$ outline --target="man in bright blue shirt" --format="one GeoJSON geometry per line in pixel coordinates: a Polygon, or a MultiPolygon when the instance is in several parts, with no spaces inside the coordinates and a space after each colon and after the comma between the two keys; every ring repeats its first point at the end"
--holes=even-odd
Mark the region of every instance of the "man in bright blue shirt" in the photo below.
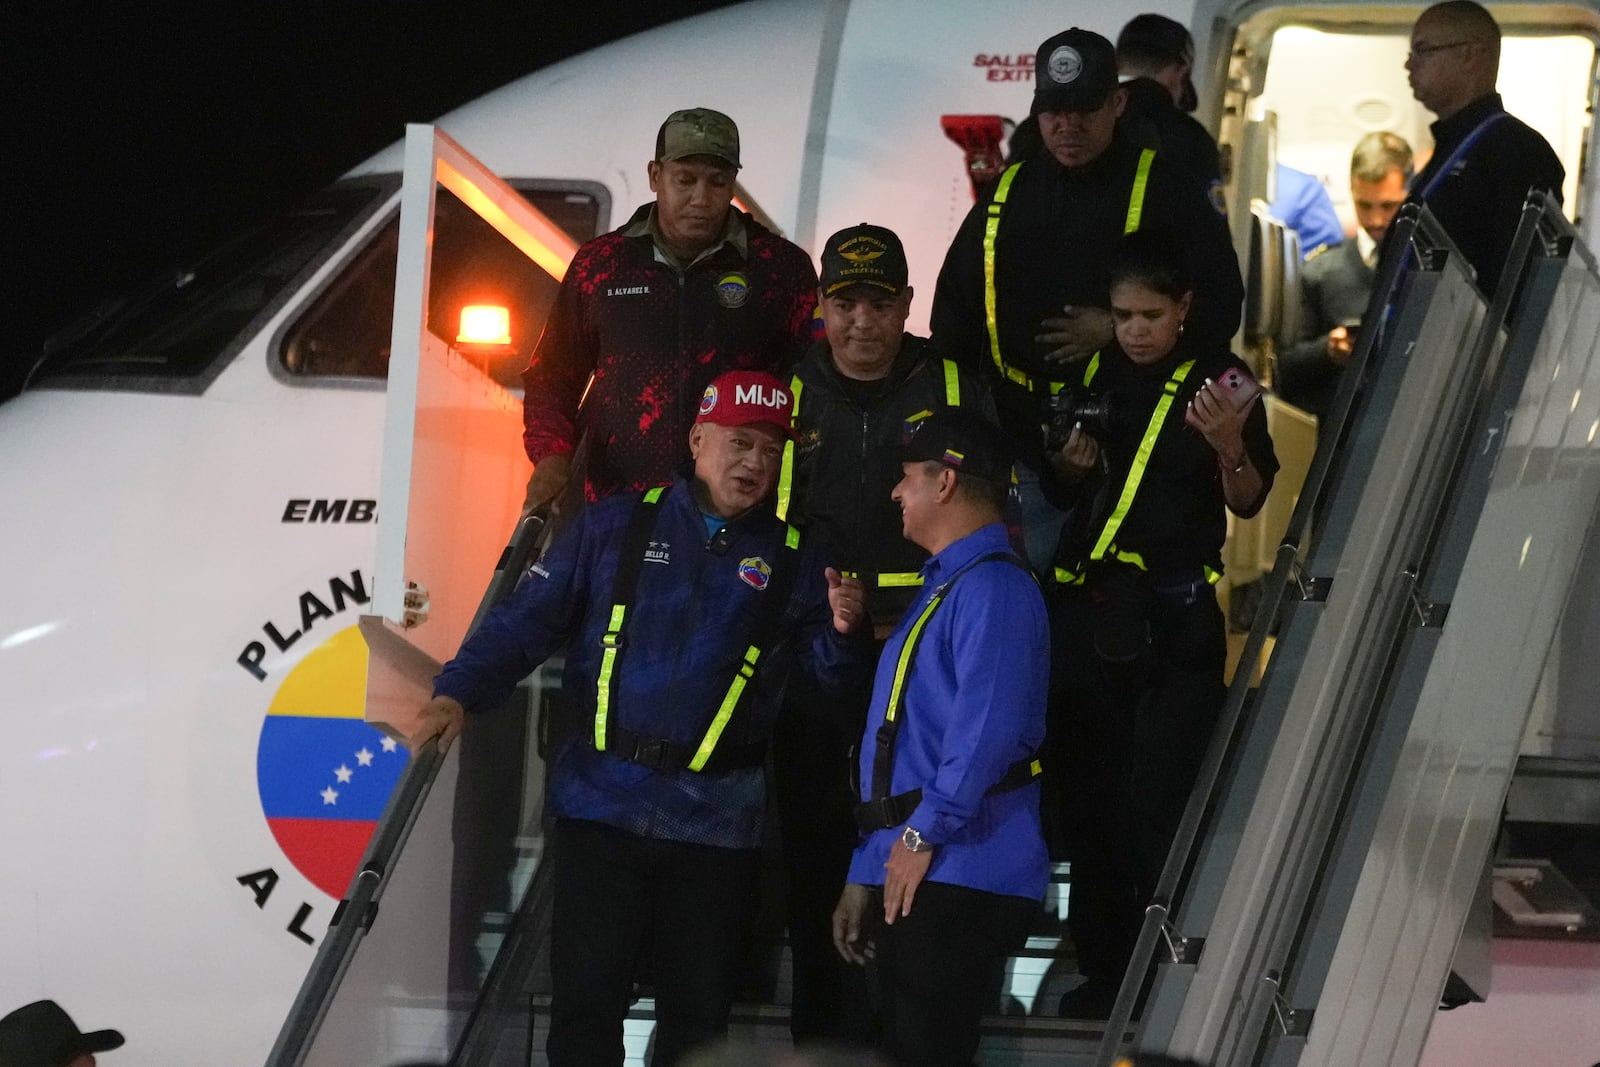
{"type": "Polygon", "coordinates": [[[871,934],[881,988],[883,1044],[895,1062],[935,1065],[972,1063],[992,967],[1022,941],[1048,882],[1048,862],[1040,825],[1037,750],[1044,738],[1050,648],[1044,603],[1032,575],[1012,551],[1001,518],[1013,462],[1005,438],[990,424],[962,409],[946,409],[924,419],[902,454],[903,477],[892,493],[902,510],[903,535],[931,553],[922,570],[922,593],[889,641],[880,660],[861,753],[858,825],[863,833],[834,920],[835,945],[848,961],[865,962],[868,914],[881,906],[884,926],[871,934]]]}
{"type": "Polygon", "coordinates": [[[1297,234],[1302,259],[1309,258],[1317,249],[1339,245],[1344,240],[1344,231],[1329,194],[1317,177],[1279,163],[1276,168],[1277,199],[1268,206],[1268,212],[1297,234]]]}
{"type": "Polygon", "coordinates": [[[763,762],[790,662],[825,689],[847,686],[865,674],[871,647],[861,584],[825,567],[817,549],[774,514],[774,494],[793,407],[787,386],[764,372],[734,371],[720,376],[705,392],[689,441],[695,469],[665,489],[615,496],[591,505],[506,601],[493,609],[441,673],[411,744],[438,736],[442,748],[461,730],[466,712],[493,707],[569,637],[562,692],[575,730],[550,761],[548,813],[554,818],[551,1029],[545,1052],[553,1067],[620,1067],[635,961],[651,932],[657,990],[656,1067],[726,1032],[745,916],[755,899],[765,791],[763,762]]]}

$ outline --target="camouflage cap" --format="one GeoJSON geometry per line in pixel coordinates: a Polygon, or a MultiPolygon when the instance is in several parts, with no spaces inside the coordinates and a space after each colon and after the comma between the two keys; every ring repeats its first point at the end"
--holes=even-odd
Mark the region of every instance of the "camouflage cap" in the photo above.
{"type": "Polygon", "coordinates": [[[723,113],[708,108],[695,108],[673,112],[658,130],[655,159],[661,163],[698,155],[715,157],[736,168],[741,167],[738,129],[733,120],[723,113]]]}

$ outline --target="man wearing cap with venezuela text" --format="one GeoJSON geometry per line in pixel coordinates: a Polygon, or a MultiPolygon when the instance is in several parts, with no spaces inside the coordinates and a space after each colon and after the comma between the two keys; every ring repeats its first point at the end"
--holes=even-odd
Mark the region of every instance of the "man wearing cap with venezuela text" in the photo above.
{"type": "MultiPolygon", "coordinates": [[[[902,536],[900,507],[890,496],[902,473],[897,453],[909,428],[939,409],[961,406],[993,419],[993,405],[976,377],[933,355],[924,339],[905,332],[913,296],[906,254],[899,235],[884,227],[862,222],[835,232],[822,246],[819,306],[825,332],[794,371],[796,441],[788,519],[831,547],[835,564],[860,575],[875,635],[886,638],[917,595],[926,551],[902,536]]],[[[840,1044],[867,1044],[875,1030],[863,972],[842,962],[832,943],[832,915],[857,838],[844,768],[860,738],[871,689],[866,685],[846,699],[823,699],[797,678],[791,681],[774,739],[774,784],[787,878],[785,899],[792,963],[791,1032],[797,1044],[822,1040],[840,1044]]]]}
{"type": "Polygon", "coordinates": [[[553,996],[547,1054],[552,1067],[620,1064],[636,959],[652,930],[657,1023],[653,1064],[674,1064],[685,1052],[726,1032],[741,934],[757,893],[758,854],[765,801],[764,757],[789,666],[826,689],[851,687],[871,666],[861,583],[824,567],[817,546],[775,516],[772,499],[790,426],[792,399],[788,387],[767,373],[740,371],[724,373],[705,389],[688,439],[694,465],[664,488],[613,496],[586,509],[505,602],[493,609],[439,676],[411,745],[436,737],[447,747],[471,711],[494,708],[547,657],[567,643],[562,695],[572,721],[549,766],[549,813],[554,819],[553,996]]]}

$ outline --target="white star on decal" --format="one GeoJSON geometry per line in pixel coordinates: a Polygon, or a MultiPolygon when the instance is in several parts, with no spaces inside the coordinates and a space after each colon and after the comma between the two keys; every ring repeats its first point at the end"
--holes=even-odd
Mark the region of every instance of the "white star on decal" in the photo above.
{"type": "Polygon", "coordinates": [[[394,753],[397,749],[397,742],[392,738],[386,736],[382,740],[381,744],[382,750],[386,753],[394,753]]]}
{"type": "Polygon", "coordinates": [[[355,753],[359,765],[363,767],[370,766],[374,757],[374,753],[364,747],[355,753]]]}
{"type": "Polygon", "coordinates": [[[331,786],[324,789],[321,793],[324,805],[335,805],[339,794],[331,786]]]}
{"type": "Polygon", "coordinates": [[[341,783],[347,783],[351,782],[353,774],[352,770],[346,765],[342,765],[337,768],[335,772],[337,780],[341,783]]]}

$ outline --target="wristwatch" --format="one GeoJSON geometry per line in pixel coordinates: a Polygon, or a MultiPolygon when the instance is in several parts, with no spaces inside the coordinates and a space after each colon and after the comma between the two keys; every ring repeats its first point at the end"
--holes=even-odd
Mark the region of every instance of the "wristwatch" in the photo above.
{"type": "Polygon", "coordinates": [[[920,852],[930,849],[933,845],[925,842],[918,831],[908,825],[902,835],[901,841],[907,850],[913,852],[920,852]]]}

